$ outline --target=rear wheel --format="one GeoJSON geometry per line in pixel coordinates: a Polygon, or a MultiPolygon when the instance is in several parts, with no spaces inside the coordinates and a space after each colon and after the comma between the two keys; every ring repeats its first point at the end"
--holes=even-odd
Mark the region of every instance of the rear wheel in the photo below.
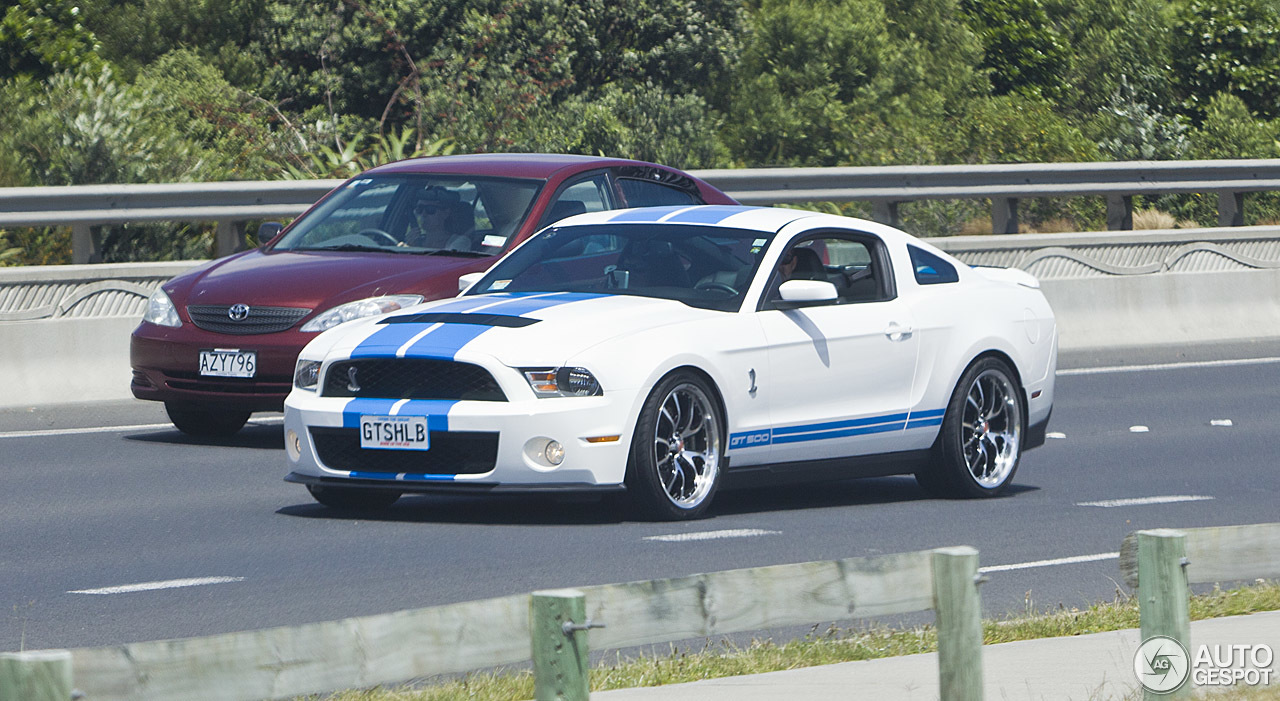
{"type": "Polygon", "coordinates": [[[627,472],[627,486],[634,502],[644,516],[662,520],[694,519],[703,515],[709,507],[719,483],[723,456],[723,444],[721,412],[715,393],[704,379],[692,372],[677,372],[661,380],[648,397],[640,413],[632,443],[627,472]]]}
{"type": "Polygon", "coordinates": [[[238,432],[250,418],[250,412],[242,411],[211,409],[165,401],[166,412],[174,426],[184,433],[196,437],[228,437],[238,432]]]}
{"type": "Polygon", "coordinates": [[[1020,460],[1025,427],[1022,396],[1012,370],[1000,359],[989,357],[975,362],[964,374],[953,392],[931,460],[916,473],[916,479],[926,491],[939,496],[970,497],[994,497],[1004,492],[1012,481],[1020,460]]]}
{"type": "Polygon", "coordinates": [[[311,495],[318,503],[334,509],[366,511],[371,511],[384,509],[390,506],[400,498],[401,494],[392,490],[369,489],[356,489],[324,486],[308,485],[307,488],[311,495]]]}

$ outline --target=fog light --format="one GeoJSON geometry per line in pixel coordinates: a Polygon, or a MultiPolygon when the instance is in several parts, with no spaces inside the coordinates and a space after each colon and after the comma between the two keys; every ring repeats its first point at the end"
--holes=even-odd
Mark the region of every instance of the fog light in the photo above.
{"type": "Polygon", "coordinates": [[[552,440],[548,442],[544,451],[544,455],[546,459],[550,464],[555,465],[561,464],[564,458],[564,448],[558,441],[552,440]]]}
{"type": "Polygon", "coordinates": [[[300,438],[294,430],[291,429],[286,432],[286,446],[289,457],[296,462],[300,458],[301,448],[300,438]]]}

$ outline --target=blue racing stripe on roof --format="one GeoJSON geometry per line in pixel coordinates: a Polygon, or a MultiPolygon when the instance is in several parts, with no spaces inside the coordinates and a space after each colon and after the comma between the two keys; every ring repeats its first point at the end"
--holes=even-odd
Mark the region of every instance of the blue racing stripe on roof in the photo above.
{"type": "Polygon", "coordinates": [[[749,207],[724,205],[709,205],[676,214],[670,217],[666,222],[682,223],[717,224],[735,215],[754,209],[749,207]]]}

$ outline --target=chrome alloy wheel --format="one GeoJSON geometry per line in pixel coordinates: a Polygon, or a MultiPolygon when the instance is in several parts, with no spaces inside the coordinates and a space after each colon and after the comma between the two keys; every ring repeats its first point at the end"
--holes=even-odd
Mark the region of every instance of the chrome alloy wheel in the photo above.
{"type": "Polygon", "coordinates": [[[970,386],[965,400],[961,425],[961,436],[964,459],[969,472],[978,485],[988,489],[1002,486],[1018,462],[1022,429],[1021,406],[1013,384],[1002,372],[989,369],[978,375],[970,386]]]}
{"type": "Polygon", "coordinates": [[[671,503],[680,509],[693,509],[702,503],[710,494],[718,476],[720,450],[720,433],[715,405],[701,388],[691,383],[681,383],[672,388],[661,402],[655,426],[653,448],[658,480],[671,503]]]}

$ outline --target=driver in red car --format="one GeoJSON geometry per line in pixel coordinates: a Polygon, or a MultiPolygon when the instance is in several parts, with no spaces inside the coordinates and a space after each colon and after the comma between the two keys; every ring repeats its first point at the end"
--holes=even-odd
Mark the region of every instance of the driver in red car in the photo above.
{"type": "Polygon", "coordinates": [[[413,218],[406,230],[404,243],[408,246],[436,249],[463,250],[470,250],[470,243],[463,234],[466,228],[464,218],[461,214],[463,205],[457,193],[442,187],[431,187],[423,192],[413,210],[413,218]]]}

